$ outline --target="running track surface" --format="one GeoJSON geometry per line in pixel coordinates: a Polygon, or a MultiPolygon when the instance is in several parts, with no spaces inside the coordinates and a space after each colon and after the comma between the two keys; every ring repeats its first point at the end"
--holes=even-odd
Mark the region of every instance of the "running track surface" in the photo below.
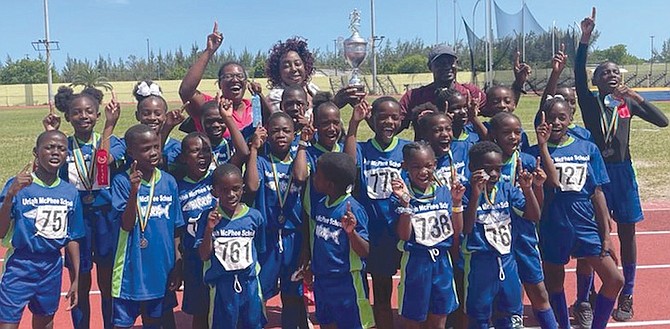
{"type": "MultiPolygon", "coordinates": [[[[670,202],[653,202],[644,205],[645,220],[637,226],[638,262],[638,268],[636,279],[634,307],[635,311],[635,317],[631,322],[617,323],[611,320],[608,327],[634,327],[657,328],[670,328],[670,280],[670,226],[670,202]]],[[[97,284],[93,283],[91,298],[91,328],[102,328],[102,323],[100,315],[100,297],[97,284]]],[[[269,322],[267,328],[280,328],[280,299],[276,297],[268,301],[267,314],[269,322]]],[[[574,303],[575,285],[575,277],[574,272],[575,260],[566,266],[566,279],[565,286],[569,304],[574,303]]],[[[69,312],[65,310],[66,301],[62,299],[55,320],[54,328],[72,328],[69,312]]],[[[190,328],[190,316],[184,313],[177,307],[175,313],[178,328],[190,328]]],[[[526,307],[525,322],[526,327],[532,327],[538,325],[531,313],[530,302],[526,299],[524,303],[526,307]]],[[[31,312],[26,308],[19,328],[31,328],[31,312]]],[[[311,319],[315,323],[314,308],[312,305],[309,310],[311,319]]],[[[394,291],[392,299],[394,308],[397,308],[397,298],[394,291]]],[[[613,231],[611,240],[618,246],[618,239],[613,231]]],[[[63,282],[68,282],[66,269],[64,271],[63,282]]],[[[400,328],[400,321],[396,317],[396,326],[400,328]]],[[[0,255],[4,256],[5,250],[0,248],[0,255]]],[[[141,328],[139,319],[135,327],[141,328]]],[[[394,280],[397,285],[399,276],[394,280]]],[[[177,296],[181,300],[181,291],[177,296]]],[[[375,301],[372,295],[370,301],[375,301]]],[[[61,291],[68,291],[65,287],[61,291]]]]}

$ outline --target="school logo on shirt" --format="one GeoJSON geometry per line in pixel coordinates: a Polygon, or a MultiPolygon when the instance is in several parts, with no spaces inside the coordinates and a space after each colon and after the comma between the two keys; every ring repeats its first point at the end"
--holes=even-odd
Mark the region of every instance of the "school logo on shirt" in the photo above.
{"type": "Polygon", "coordinates": [[[317,215],[315,219],[317,222],[315,229],[315,235],[321,238],[326,241],[331,240],[338,245],[340,244],[339,237],[341,230],[341,223],[337,220],[321,215],[317,215]],[[332,229],[328,226],[335,226],[336,228],[332,229]]]}

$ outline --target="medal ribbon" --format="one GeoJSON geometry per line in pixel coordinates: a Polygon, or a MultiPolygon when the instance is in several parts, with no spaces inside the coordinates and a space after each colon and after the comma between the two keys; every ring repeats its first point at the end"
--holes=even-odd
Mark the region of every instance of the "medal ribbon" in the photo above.
{"type": "MultiPolygon", "coordinates": [[[[290,194],[290,190],[293,182],[293,177],[291,168],[289,166],[289,171],[291,171],[291,176],[290,174],[289,181],[285,192],[283,196],[280,190],[279,179],[277,170],[276,166],[276,162],[282,162],[273,155],[270,155],[271,161],[271,165],[273,173],[273,178],[274,180],[280,208],[282,214],[283,214],[284,206],[288,196],[290,194]]],[[[291,156],[289,161],[293,160],[291,156]]]]}
{"type": "Polygon", "coordinates": [[[90,192],[93,187],[93,176],[95,165],[95,159],[96,151],[99,146],[100,140],[100,135],[94,132],[93,137],[93,149],[91,153],[90,168],[86,165],[82,151],[77,138],[73,136],[74,137],[73,144],[73,154],[75,167],[78,175],[82,184],[86,190],[90,192]]]}
{"type": "Polygon", "coordinates": [[[494,205],[494,203],[497,193],[497,185],[495,185],[491,191],[490,196],[488,192],[487,194],[486,187],[484,191],[483,190],[484,197],[487,203],[492,206],[494,205]]]}
{"type": "Polygon", "coordinates": [[[600,121],[601,129],[605,143],[605,147],[609,147],[616,132],[618,127],[618,116],[617,114],[618,110],[618,106],[612,109],[612,116],[610,120],[609,124],[607,124],[607,112],[602,102],[598,96],[598,102],[600,109],[600,115],[601,113],[600,121]]]}
{"type": "Polygon", "coordinates": [[[516,186],[517,174],[518,174],[517,169],[518,164],[519,152],[517,149],[512,155],[510,159],[511,163],[512,162],[511,166],[510,177],[510,181],[512,186],[516,186]]]}
{"type": "Polygon", "coordinates": [[[428,187],[428,191],[429,192],[425,193],[422,191],[418,190],[412,186],[409,188],[409,192],[412,198],[413,199],[418,201],[424,203],[432,201],[435,197],[435,186],[436,185],[432,184],[428,187]],[[420,194],[423,196],[418,196],[418,194],[420,194]]]}
{"type": "Polygon", "coordinates": [[[332,151],[327,150],[326,148],[317,142],[318,143],[313,144],[314,147],[324,153],[337,152],[341,152],[340,145],[336,143],[336,144],[333,145],[333,147],[332,151]]]}
{"type": "MultiPolygon", "coordinates": [[[[448,155],[447,156],[449,160],[450,172],[451,176],[455,176],[458,177],[458,173],[456,172],[456,168],[454,163],[452,151],[449,149],[446,155],[448,155]]],[[[444,185],[441,180],[436,174],[434,170],[433,173],[433,178],[438,185],[439,186],[443,187],[444,185]]]]}
{"type": "Polygon", "coordinates": [[[155,190],[156,178],[159,174],[158,170],[155,168],[152,177],[149,183],[149,200],[148,200],[146,212],[142,214],[140,203],[140,196],[138,190],[137,203],[137,213],[136,215],[138,219],[140,224],[140,228],[142,235],[143,235],[147,225],[151,212],[155,190]]]}

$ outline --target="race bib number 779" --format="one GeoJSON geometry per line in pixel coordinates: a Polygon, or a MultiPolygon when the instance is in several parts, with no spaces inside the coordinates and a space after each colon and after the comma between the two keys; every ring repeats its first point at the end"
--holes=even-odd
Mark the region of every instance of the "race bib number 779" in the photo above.
{"type": "Polygon", "coordinates": [[[376,200],[389,198],[392,193],[391,181],[394,179],[400,178],[400,173],[398,169],[385,167],[387,168],[378,168],[365,171],[365,175],[367,180],[367,193],[370,199],[376,200]]]}
{"type": "Polygon", "coordinates": [[[48,239],[61,239],[67,237],[67,228],[68,224],[67,219],[68,210],[66,205],[46,205],[37,207],[37,213],[35,219],[36,234],[48,239]]]}

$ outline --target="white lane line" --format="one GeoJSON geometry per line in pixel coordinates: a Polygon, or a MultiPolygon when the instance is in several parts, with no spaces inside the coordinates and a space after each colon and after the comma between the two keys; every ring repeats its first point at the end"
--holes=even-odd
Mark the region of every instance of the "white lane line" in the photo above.
{"type": "MultiPolygon", "coordinates": [[[[607,328],[623,327],[634,327],[651,326],[670,325],[670,320],[653,320],[649,321],[645,321],[623,322],[616,322],[608,323],[607,328]]],[[[531,327],[527,326],[524,328],[531,329],[540,329],[540,327],[531,327]]]]}
{"type": "MultiPolygon", "coordinates": [[[[668,231],[644,231],[636,232],[636,235],[657,235],[670,234],[670,230],[668,231]]],[[[616,232],[612,232],[611,231],[610,236],[617,236],[618,233],[616,232]]]]}

